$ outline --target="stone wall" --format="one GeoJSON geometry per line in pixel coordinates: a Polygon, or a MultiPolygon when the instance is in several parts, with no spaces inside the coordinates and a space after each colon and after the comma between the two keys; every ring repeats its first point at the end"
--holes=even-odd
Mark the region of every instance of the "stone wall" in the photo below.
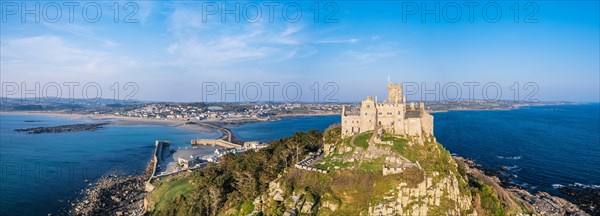
{"type": "Polygon", "coordinates": [[[310,166],[311,163],[316,159],[317,155],[309,155],[304,159],[300,161],[296,164],[295,165],[296,168],[311,171],[323,173],[329,173],[327,172],[329,171],[310,166]]]}
{"type": "Polygon", "coordinates": [[[424,114],[421,119],[421,126],[424,133],[429,135],[433,135],[434,121],[434,117],[428,113],[424,113],[424,114]]]}

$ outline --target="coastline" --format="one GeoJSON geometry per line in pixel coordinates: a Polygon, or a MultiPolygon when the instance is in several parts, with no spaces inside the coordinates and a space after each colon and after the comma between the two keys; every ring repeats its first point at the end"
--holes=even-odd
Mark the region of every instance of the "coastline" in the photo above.
{"type": "Polygon", "coordinates": [[[504,200],[505,202],[515,204],[510,200],[518,200],[525,205],[527,209],[535,210],[539,214],[546,215],[544,214],[573,215],[595,215],[595,206],[588,206],[598,201],[592,201],[592,203],[584,203],[578,202],[554,195],[546,191],[540,191],[533,193],[526,189],[518,185],[511,183],[506,180],[501,178],[491,170],[484,167],[477,163],[472,159],[459,156],[452,156],[457,163],[463,164],[462,166],[466,168],[466,173],[472,176],[476,179],[483,182],[493,188],[496,192],[501,200],[504,200]]]}
{"type": "MultiPolygon", "coordinates": [[[[72,118],[77,119],[114,120],[114,125],[160,125],[196,131],[208,129],[209,130],[214,130],[201,125],[202,124],[218,123],[220,121],[191,121],[192,122],[201,122],[201,124],[184,124],[189,121],[170,119],[147,119],[132,117],[111,116],[99,115],[69,113],[47,112],[0,112],[0,114],[14,114],[37,115],[41,115],[72,118]]],[[[340,114],[333,113],[329,114],[320,113],[316,114],[297,114],[277,115],[278,118],[255,120],[258,121],[273,121],[285,118],[301,117],[308,116],[317,116],[338,115],[340,114]]],[[[475,110],[471,109],[459,110],[448,110],[451,111],[503,111],[520,109],[521,107],[532,106],[545,106],[572,105],[570,104],[537,104],[535,105],[531,105],[517,106],[510,109],[491,109],[475,110]]],[[[515,188],[501,186],[507,190],[511,190],[515,188]]],[[[494,178],[494,175],[485,174],[490,178],[494,178]]],[[[231,122],[240,121],[244,121],[241,119],[237,119],[231,122]]],[[[570,203],[577,203],[570,200],[568,200],[570,203]]],[[[244,122],[241,124],[248,123],[249,122],[244,122]]],[[[521,187],[517,189],[523,190],[521,187]]],[[[481,171],[484,173],[485,169],[481,171]]],[[[249,119],[243,119],[247,121],[249,119]]]]}
{"type": "Polygon", "coordinates": [[[215,130],[214,128],[204,126],[199,124],[192,125],[184,123],[189,122],[185,120],[169,119],[147,119],[134,117],[116,116],[97,115],[91,114],[70,113],[60,112],[27,111],[1,111],[0,114],[27,115],[33,115],[64,118],[79,120],[84,120],[105,121],[110,122],[111,125],[120,126],[150,125],[164,126],[178,128],[190,131],[199,132],[211,132],[215,130]]]}
{"type": "Polygon", "coordinates": [[[458,109],[436,110],[429,110],[429,113],[443,113],[453,111],[505,111],[516,110],[520,109],[524,107],[534,107],[555,106],[561,106],[576,105],[595,104],[597,103],[591,102],[570,102],[566,103],[547,103],[525,104],[517,104],[513,105],[509,108],[505,108],[483,109],[476,109],[470,108],[462,109],[458,109]]]}
{"type": "Polygon", "coordinates": [[[271,121],[285,118],[302,117],[318,116],[339,115],[339,113],[332,112],[314,113],[283,114],[279,114],[273,117],[261,118],[243,118],[219,120],[194,120],[172,119],[161,119],[145,118],[122,116],[115,116],[95,114],[70,113],[57,111],[0,111],[0,114],[29,115],[37,115],[75,119],[105,120],[109,121],[113,119],[115,125],[155,125],[176,126],[188,122],[214,123],[217,122],[250,122],[271,121]]]}
{"type": "Polygon", "coordinates": [[[282,114],[266,118],[242,118],[222,120],[194,120],[172,119],[157,119],[122,116],[116,116],[92,114],[71,113],[56,111],[0,111],[0,115],[4,114],[21,115],[45,116],[52,117],[65,118],[79,120],[105,121],[110,123],[110,125],[119,126],[155,125],[160,126],[171,127],[196,132],[203,132],[201,133],[218,131],[222,133],[221,138],[226,137],[231,137],[231,140],[240,141],[231,133],[227,127],[232,126],[239,126],[247,123],[271,121],[275,121],[287,118],[318,116],[340,115],[337,113],[332,112],[316,113],[282,114]],[[193,124],[187,124],[191,122],[193,124]]]}
{"type": "Polygon", "coordinates": [[[0,114],[28,115],[37,115],[53,117],[57,117],[82,120],[102,120],[111,121],[112,124],[117,125],[160,125],[171,126],[187,122],[183,120],[165,119],[147,119],[132,117],[99,115],[91,114],[71,113],[51,111],[47,112],[43,111],[0,111],[0,114]]]}

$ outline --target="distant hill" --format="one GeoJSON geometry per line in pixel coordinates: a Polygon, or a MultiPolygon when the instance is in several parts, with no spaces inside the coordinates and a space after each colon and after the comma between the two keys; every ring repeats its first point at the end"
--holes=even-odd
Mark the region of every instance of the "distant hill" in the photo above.
{"type": "Polygon", "coordinates": [[[0,111],[63,111],[86,112],[90,112],[99,111],[97,112],[107,111],[130,106],[134,107],[143,103],[140,101],[129,100],[127,101],[116,101],[112,99],[107,99],[101,98],[92,100],[76,98],[74,99],[63,98],[49,99],[42,99],[27,98],[23,99],[19,98],[10,98],[2,97],[0,100],[0,111]]]}

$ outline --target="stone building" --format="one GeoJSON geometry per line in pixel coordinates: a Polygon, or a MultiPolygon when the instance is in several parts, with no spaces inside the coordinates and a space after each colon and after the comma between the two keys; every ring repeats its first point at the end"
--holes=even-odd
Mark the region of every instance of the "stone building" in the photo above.
{"type": "Polygon", "coordinates": [[[433,135],[433,116],[426,111],[422,101],[417,107],[414,102],[407,104],[406,97],[402,95],[402,85],[392,83],[388,81],[388,96],[386,100],[379,102],[376,97],[375,100],[370,96],[363,100],[358,113],[349,111],[344,106],[342,109],[342,137],[347,137],[368,131],[382,130],[386,133],[407,136],[433,135]]]}

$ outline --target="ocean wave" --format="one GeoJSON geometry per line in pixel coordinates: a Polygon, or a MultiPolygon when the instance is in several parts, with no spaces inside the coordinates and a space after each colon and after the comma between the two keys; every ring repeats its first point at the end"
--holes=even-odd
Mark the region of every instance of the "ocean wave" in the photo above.
{"type": "Polygon", "coordinates": [[[569,184],[569,186],[574,187],[586,188],[587,190],[587,188],[596,189],[600,189],[600,185],[589,184],[573,183],[574,184],[569,184]]]}
{"type": "Polygon", "coordinates": [[[587,189],[600,189],[600,185],[589,184],[573,183],[571,184],[569,184],[566,186],[562,184],[552,184],[552,186],[554,189],[558,189],[563,188],[568,186],[571,187],[577,187],[587,189]]]}
{"type": "Polygon", "coordinates": [[[523,182],[524,183],[514,183],[514,184],[526,189],[531,190],[532,190],[536,188],[537,188],[537,186],[533,186],[527,183],[523,182]]]}
{"type": "Polygon", "coordinates": [[[517,160],[521,159],[522,156],[497,156],[497,158],[502,159],[517,160]]]}

